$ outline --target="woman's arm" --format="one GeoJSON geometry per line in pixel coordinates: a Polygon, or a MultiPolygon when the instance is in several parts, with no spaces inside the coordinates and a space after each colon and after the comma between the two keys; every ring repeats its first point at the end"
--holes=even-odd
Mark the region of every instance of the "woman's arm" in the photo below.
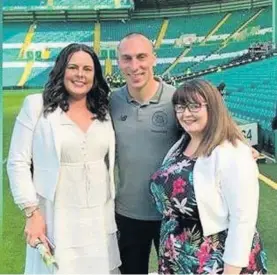
{"type": "Polygon", "coordinates": [[[229,216],[229,220],[228,233],[225,244],[225,249],[223,257],[226,268],[226,272],[233,271],[248,265],[251,248],[256,227],[257,216],[258,212],[259,192],[258,172],[257,165],[253,157],[250,148],[240,142],[237,148],[231,146],[224,153],[224,160],[221,167],[221,189],[223,197],[227,205],[229,216]]]}
{"type": "Polygon", "coordinates": [[[35,189],[33,185],[31,172],[30,170],[32,155],[32,149],[33,133],[36,122],[36,119],[33,114],[32,109],[32,105],[29,97],[26,97],[20,112],[16,119],[11,140],[10,147],[7,164],[7,169],[11,190],[15,203],[19,205],[23,205],[27,204],[36,205],[39,203],[38,202],[35,189]]]}
{"type": "Polygon", "coordinates": [[[43,242],[47,249],[48,247],[45,234],[46,230],[46,227],[44,219],[38,207],[38,200],[35,188],[33,184],[31,170],[30,171],[32,156],[33,133],[42,108],[42,99],[41,95],[33,95],[25,98],[23,105],[19,114],[16,119],[11,141],[7,165],[7,170],[13,197],[15,202],[24,213],[26,218],[25,232],[27,243],[33,247],[38,239],[43,242]]]}

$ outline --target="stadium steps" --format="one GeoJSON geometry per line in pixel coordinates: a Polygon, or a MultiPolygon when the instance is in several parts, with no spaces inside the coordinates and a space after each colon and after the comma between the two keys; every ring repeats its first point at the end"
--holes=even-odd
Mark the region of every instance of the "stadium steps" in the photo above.
{"type": "Polygon", "coordinates": [[[20,50],[18,58],[22,59],[24,56],[26,52],[26,51],[31,43],[35,33],[36,25],[34,22],[33,24],[31,24],[28,31],[26,35],[22,46],[20,50]]]}
{"type": "Polygon", "coordinates": [[[250,27],[257,27],[257,25],[259,29],[268,28],[272,27],[272,7],[265,7],[264,11],[253,21],[247,26],[250,27]]]}
{"type": "Polygon", "coordinates": [[[186,48],[174,61],[162,74],[162,76],[166,75],[168,73],[177,65],[180,60],[188,54],[191,49],[190,48],[186,48]]]}
{"type": "Polygon", "coordinates": [[[106,58],[105,61],[105,76],[110,75],[112,75],[112,60],[110,58],[106,58]]]}
{"type": "Polygon", "coordinates": [[[209,32],[200,44],[201,45],[205,44],[206,40],[207,42],[209,38],[217,32],[220,28],[228,19],[231,15],[231,13],[227,13],[217,25],[209,32]]]}
{"type": "Polygon", "coordinates": [[[23,87],[27,81],[31,73],[33,67],[34,61],[28,61],[26,65],[23,73],[20,80],[17,85],[19,87],[23,87]]]}
{"type": "Polygon", "coordinates": [[[168,19],[164,19],[159,33],[154,46],[155,49],[158,49],[162,43],[162,42],[164,38],[169,24],[169,20],[168,19]]]}
{"type": "Polygon", "coordinates": [[[264,10],[264,8],[263,8],[258,11],[245,22],[236,30],[231,34],[223,41],[221,46],[218,50],[218,52],[222,49],[226,47],[229,41],[233,38],[249,24],[259,16],[264,10]]]}
{"type": "Polygon", "coordinates": [[[96,22],[98,23],[95,23],[94,34],[94,40],[93,47],[96,54],[99,55],[100,51],[100,47],[101,35],[101,27],[100,22],[96,22]]]}

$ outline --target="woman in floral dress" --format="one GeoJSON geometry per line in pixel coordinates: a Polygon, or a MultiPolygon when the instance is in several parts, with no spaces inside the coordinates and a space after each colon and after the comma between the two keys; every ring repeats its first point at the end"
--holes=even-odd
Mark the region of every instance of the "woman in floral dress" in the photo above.
{"type": "Polygon", "coordinates": [[[191,80],[176,91],[173,97],[173,102],[176,113],[177,120],[186,133],[169,151],[161,167],[151,178],[150,189],[158,210],[163,214],[161,229],[159,259],[159,274],[235,274],[266,273],[266,257],[259,234],[256,230],[256,224],[258,208],[258,189],[257,166],[251,154],[251,150],[244,140],[239,130],[229,116],[218,91],[208,82],[201,80],[191,80]]]}

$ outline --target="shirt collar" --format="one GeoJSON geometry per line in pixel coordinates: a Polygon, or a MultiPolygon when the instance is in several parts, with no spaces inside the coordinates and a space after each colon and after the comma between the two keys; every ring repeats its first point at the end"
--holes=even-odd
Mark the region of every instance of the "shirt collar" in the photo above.
{"type": "MultiPolygon", "coordinates": [[[[163,84],[162,79],[158,77],[154,77],[155,80],[159,82],[159,85],[157,90],[153,97],[150,99],[148,103],[146,102],[143,104],[155,103],[159,103],[163,90],[163,84]]],[[[134,102],[138,103],[134,97],[132,97],[128,91],[128,88],[126,84],[125,86],[126,98],[128,103],[134,102]]]]}

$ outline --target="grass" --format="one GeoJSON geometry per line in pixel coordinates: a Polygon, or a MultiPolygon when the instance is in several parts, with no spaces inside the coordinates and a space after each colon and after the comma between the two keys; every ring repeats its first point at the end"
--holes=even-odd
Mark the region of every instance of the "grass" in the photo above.
{"type": "MultiPolygon", "coordinates": [[[[16,274],[23,273],[25,253],[25,240],[23,236],[24,224],[24,218],[17,207],[14,204],[9,190],[6,170],[4,164],[3,179],[3,193],[4,197],[3,206],[4,212],[3,221],[3,242],[0,249],[0,274],[16,274]]],[[[277,273],[277,217],[276,213],[277,205],[277,191],[262,183],[260,184],[260,205],[259,212],[258,229],[261,235],[268,257],[268,261],[269,273],[277,273]]],[[[7,157],[10,139],[15,117],[19,110],[25,96],[30,93],[30,91],[10,92],[4,92],[4,99],[3,143],[3,155],[5,159],[7,157]]],[[[277,181],[277,166],[274,164],[260,165],[260,171],[265,175],[276,181],[277,181]]],[[[154,248],[151,253],[150,266],[150,272],[157,272],[157,262],[154,248]]]]}

